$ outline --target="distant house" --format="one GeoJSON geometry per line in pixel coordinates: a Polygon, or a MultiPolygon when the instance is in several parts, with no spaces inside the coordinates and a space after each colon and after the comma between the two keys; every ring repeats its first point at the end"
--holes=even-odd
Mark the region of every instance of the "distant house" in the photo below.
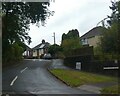
{"type": "Polygon", "coordinates": [[[33,57],[35,57],[39,58],[46,53],[48,53],[48,49],[50,45],[47,41],[46,43],[45,40],[42,40],[42,43],[39,44],[33,48],[32,47],[32,51],[33,57]]]}
{"type": "Polygon", "coordinates": [[[25,52],[24,50],[23,57],[26,58],[31,58],[32,56],[32,50],[29,46],[25,45],[26,47],[25,52]]]}
{"type": "Polygon", "coordinates": [[[97,26],[99,27],[95,27],[86,33],[82,36],[81,35],[80,39],[82,43],[82,45],[86,45],[96,47],[97,45],[100,41],[100,36],[101,38],[103,31],[104,33],[106,29],[107,31],[107,29],[101,26],[97,26]]]}

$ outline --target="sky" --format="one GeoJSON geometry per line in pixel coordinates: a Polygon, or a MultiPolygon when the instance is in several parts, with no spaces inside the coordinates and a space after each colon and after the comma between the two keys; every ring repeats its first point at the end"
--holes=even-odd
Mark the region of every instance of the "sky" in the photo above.
{"type": "Polygon", "coordinates": [[[55,11],[54,15],[49,18],[46,19],[46,23],[45,26],[42,26],[38,27],[35,25],[30,24],[30,30],[28,31],[32,41],[32,43],[28,46],[32,48],[41,43],[42,39],[46,40],[44,41],[51,43],[49,44],[54,44],[53,32],[54,33],[55,31],[56,44],[60,45],[61,43],[61,38],[63,33],[68,33],[69,30],[76,29],[79,31],[79,35],[81,36],[93,28],[96,27],[97,23],[101,21],[103,19],[107,17],[107,15],[110,15],[112,11],[110,10],[109,6],[111,6],[111,0],[53,0],[56,2],[50,2],[50,7],[48,8],[52,11],[55,11]]]}

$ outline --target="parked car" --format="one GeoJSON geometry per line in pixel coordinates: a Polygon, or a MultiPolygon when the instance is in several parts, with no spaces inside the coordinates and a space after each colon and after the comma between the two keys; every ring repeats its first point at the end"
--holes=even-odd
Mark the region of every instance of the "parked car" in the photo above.
{"type": "Polygon", "coordinates": [[[46,53],[48,54],[44,54],[43,59],[52,59],[52,57],[50,53],[46,53]]]}

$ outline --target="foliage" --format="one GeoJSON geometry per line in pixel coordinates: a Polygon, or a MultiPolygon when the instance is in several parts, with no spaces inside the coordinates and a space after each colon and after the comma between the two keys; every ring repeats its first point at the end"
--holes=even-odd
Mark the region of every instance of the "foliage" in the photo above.
{"type": "Polygon", "coordinates": [[[84,84],[88,84],[93,83],[91,84],[96,83],[109,82],[113,81],[117,81],[117,79],[115,78],[110,77],[106,76],[99,75],[85,72],[83,72],[72,70],[57,69],[54,69],[49,71],[51,72],[57,77],[62,80],[67,84],[73,87],[76,87],[84,84]]]}
{"type": "Polygon", "coordinates": [[[77,29],[73,30],[74,29],[70,30],[67,34],[63,33],[62,37],[62,41],[66,39],[72,39],[78,37],[79,37],[79,33],[77,29]]]}
{"type": "Polygon", "coordinates": [[[57,54],[58,53],[62,51],[62,50],[61,46],[57,45],[58,44],[54,44],[50,46],[48,50],[48,54],[49,52],[54,58],[57,54]]]}
{"type": "Polygon", "coordinates": [[[7,63],[9,60],[9,62],[13,61],[17,61],[22,59],[22,54],[24,51],[24,50],[21,46],[16,43],[14,43],[9,46],[9,50],[5,50],[7,51],[2,55],[5,55],[3,56],[7,58],[3,60],[6,60],[3,62],[7,63]]]}
{"type": "Polygon", "coordinates": [[[120,23],[120,1],[115,2],[111,1],[112,2],[112,6],[110,6],[110,8],[112,11],[112,12],[111,16],[108,16],[109,20],[107,20],[107,21],[109,25],[110,26],[115,23],[117,24],[120,23]]]}
{"type": "Polygon", "coordinates": [[[76,49],[81,47],[80,41],[79,38],[79,33],[77,29],[73,30],[70,30],[66,35],[65,32],[62,36],[62,42],[61,47],[62,45],[64,55],[67,55],[65,56],[70,55],[71,50],[76,49]]]}
{"type": "Polygon", "coordinates": [[[61,45],[63,49],[64,54],[67,56],[69,56],[72,50],[76,49],[81,47],[80,41],[78,37],[74,38],[68,39],[63,40],[62,45],[61,45]]]}
{"type": "Polygon", "coordinates": [[[120,49],[119,51],[120,47],[120,26],[119,28],[120,24],[120,1],[116,1],[118,2],[112,2],[112,6],[109,8],[113,11],[112,12],[111,16],[108,16],[109,20],[107,20],[108,24],[108,26],[106,32],[104,32],[102,37],[100,38],[101,42],[102,43],[98,44],[98,46],[99,47],[95,48],[95,53],[96,51],[97,55],[110,54],[108,55],[113,54],[111,55],[116,54],[116,55],[120,54],[120,49]]]}
{"type": "Polygon", "coordinates": [[[116,85],[112,86],[104,88],[101,90],[102,94],[120,94],[120,90],[118,89],[120,89],[120,85],[116,85]]]}
{"type": "MultiPolygon", "coordinates": [[[[28,34],[27,31],[28,29],[29,31],[29,24],[31,23],[35,24],[35,22],[38,27],[40,24],[39,20],[40,22],[41,20],[41,24],[44,25],[45,23],[46,18],[51,15],[52,15],[50,10],[48,10],[47,6],[49,6],[49,2],[2,2],[2,44],[3,54],[2,52],[3,56],[3,62],[7,60],[8,60],[7,57],[9,58],[10,61],[9,55],[10,55],[9,51],[11,50],[11,46],[13,46],[14,43],[25,42],[25,40],[29,43],[31,43],[31,39],[28,34]],[[6,60],[4,60],[5,58],[6,60]]],[[[14,47],[12,50],[14,50],[15,53],[17,49],[14,49],[16,48],[18,48],[14,46],[14,47]]],[[[19,45],[20,47],[20,44],[19,45]]]]}
{"type": "Polygon", "coordinates": [[[117,39],[118,33],[118,26],[115,24],[113,25],[109,28],[108,27],[108,31],[103,34],[103,37],[101,37],[101,43],[102,51],[106,53],[113,53],[117,54],[118,50],[117,49],[118,45],[117,47],[118,43],[118,37],[117,39]]]}
{"type": "MultiPolygon", "coordinates": [[[[114,47],[116,47],[111,49],[114,49],[115,53],[116,53],[120,54],[120,49],[119,51],[120,47],[120,26],[119,28],[120,24],[120,1],[116,1],[118,2],[112,2],[112,6],[109,8],[113,11],[112,12],[111,16],[109,16],[110,20],[108,20],[108,24],[110,25],[110,28],[108,28],[110,32],[111,36],[112,37],[109,36],[110,39],[109,40],[113,46],[114,47]]],[[[110,51],[113,52],[113,50],[110,51]]],[[[107,43],[106,44],[107,46],[107,43]]]]}

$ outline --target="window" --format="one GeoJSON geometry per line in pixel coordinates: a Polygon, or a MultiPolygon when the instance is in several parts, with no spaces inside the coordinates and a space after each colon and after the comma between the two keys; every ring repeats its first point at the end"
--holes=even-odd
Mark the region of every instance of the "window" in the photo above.
{"type": "Polygon", "coordinates": [[[83,38],[85,39],[82,39],[82,45],[87,45],[88,43],[88,42],[87,38],[83,38]]]}

